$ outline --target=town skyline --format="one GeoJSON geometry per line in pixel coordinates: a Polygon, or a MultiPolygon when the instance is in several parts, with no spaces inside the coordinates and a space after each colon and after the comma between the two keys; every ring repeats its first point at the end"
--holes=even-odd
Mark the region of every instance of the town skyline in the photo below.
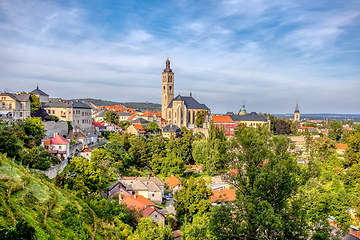
{"type": "Polygon", "coordinates": [[[1,37],[0,74],[1,91],[16,92],[33,90],[37,85],[52,97],[69,99],[86,97],[121,102],[148,102],[161,103],[161,73],[165,67],[165,61],[168,54],[174,71],[175,95],[187,96],[191,93],[198,101],[207,105],[213,113],[237,112],[245,102],[247,112],[276,113],[293,113],[298,99],[300,111],[304,113],[320,113],[359,114],[360,62],[360,33],[359,29],[360,3],[356,1],[325,1],[294,3],[287,1],[237,1],[207,2],[171,1],[165,5],[160,1],[139,1],[123,4],[116,1],[95,2],[69,1],[28,1],[18,0],[0,2],[1,21],[0,30],[1,37]]]}

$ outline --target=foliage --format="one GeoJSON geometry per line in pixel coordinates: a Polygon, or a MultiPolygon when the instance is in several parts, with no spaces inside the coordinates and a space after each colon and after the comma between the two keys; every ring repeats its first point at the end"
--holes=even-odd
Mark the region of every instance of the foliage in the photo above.
{"type": "Polygon", "coordinates": [[[287,122],[287,121],[283,119],[279,119],[275,124],[275,129],[274,134],[281,135],[287,135],[291,134],[291,124],[287,122]]]}
{"type": "Polygon", "coordinates": [[[203,124],[205,120],[205,118],[207,115],[208,114],[206,110],[202,110],[197,112],[196,111],[196,115],[195,124],[196,126],[202,128],[203,126],[203,124]]]}
{"type": "Polygon", "coordinates": [[[207,139],[207,157],[206,168],[209,175],[215,175],[223,171],[227,161],[228,161],[227,156],[227,145],[226,134],[225,129],[221,128],[221,129],[217,126],[212,123],[211,122],[209,131],[209,135],[207,139]]]}
{"type": "Polygon", "coordinates": [[[67,188],[76,191],[77,196],[84,198],[93,193],[97,194],[102,184],[102,180],[101,175],[103,171],[96,166],[96,163],[84,158],[79,157],[72,158],[68,167],[68,176],[71,176],[67,179],[66,184],[67,188]]]}
{"type": "Polygon", "coordinates": [[[68,132],[69,132],[74,129],[73,128],[71,121],[67,121],[68,128],[68,132]]]}
{"type": "MultiPolygon", "coordinates": [[[[59,120],[59,118],[57,116],[53,115],[49,115],[50,119],[50,121],[53,121],[58,122],[59,120]]],[[[68,121],[68,123],[69,123],[69,122],[68,121]]]]}
{"type": "Polygon", "coordinates": [[[290,147],[290,140],[283,136],[272,136],[266,127],[260,127],[256,129],[241,127],[236,130],[232,143],[230,158],[238,173],[230,176],[228,181],[234,186],[237,191],[237,202],[233,210],[238,235],[243,236],[248,236],[254,238],[277,239],[296,239],[306,237],[308,232],[308,223],[306,219],[305,211],[302,207],[302,202],[292,198],[297,191],[298,187],[304,184],[307,179],[307,170],[298,166],[295,160],[288,151],[290,147]]]}
{"type": "Polygon", "coordinates": [[[1,230],[0,228],[0,239],[4,239],[21,240],[29,240],[36,239],[35,230],[35,228],[29,224],[29,223],[24,220],[20,220],[22,221],[17,222],[15,226],[12,228],[8,230],[5,229],[1,230]]]}
{"type": "Polygon", "coordinates": [[[128,121],[120,121],[117,125],[123,129],[124,130],[125,130],[132,124],[128,121]]]}
{"type": "MultiPolygon", "coordinates": [[[[19,131],[21,131],[22,130],[16,131],[19,129],[12,125],[1,125],[0,128],[0,152],[5,153],[10,157],[13,158],[15,157],[20,158],[20,154],[22,147],[22,143],[19,137],[19,131]]],[[[22,135],[25,135],[24,131],[22,135]]]]}
{"type": "Polygon", "coordinates": [[[41,141],[41,139],[45,136],[45,132],[44,125],[41,124],[42,122],[41,118],[29,118],[25,120],[25,128],[24,126],[25,132],[26,134],[33,137],[37,145],[40,145],[41,141]]]}
{"type": "Polygon", "coordinates": [[[211,207],[211,201],[212,191],[209,187],[208,189],[205,182],[202,178],[196,179],[190,176],[190,180],[182,180],[182,188],[176,192],[174,197],[178,200],[175,202],[176,218],[181,224],[187,222],[192,222],[195,214],[202,214],[209,211],[211,207]]]}
{"type": "Polygon", "coordinates": [[[336,153],[336,142],[332,140],[326,136],[322,136],[324,137],[319,137],[314,140],[313,141],[311,144],[311,149],[313,154],[317,157],[321,159],[323,160],[321,161],[326,161],[329,156],[336,153]]]}
{"type": "Polygon", "coordinates": [[[35,114],[40,107],[41,107],[41,103],[38,97],[34,95],[34,94],[30,92],[29,95],[30,93],[30,110],[32,114],[35,114]]]}
{"type": "Polygon", "coordinates": [[[29,151],[25,154],[24,155],[22,161],[23,165],[38,169],[45,170],[49,168],[51,166],[60,163],[60,159],[54,156],[43,148],[44,147],[35,147],[31,149],[29,149],[29,151]]]}
{"type": "Polygon", "coordinates": [[[181,238],[185,240],[193,240],[202,239],[213,240],[218,239],[211,230],[211,217],[210,213],[206,212],[206,213],[194,215],[194,218],[192,223],[186,222],[183,227],[182,230],[183,234],[182,234],[181,238]]]}
{"type": "Polygon", "coordinates": [[[118,124],[119,122],[119,116],[116,111],[110,110],[105,112],[104,121],[107,122],[114,124],[118,124]]]}
{"type": "Polygon", "coordinates": [[[146,131],[149,132],[153,133],[155,132],[159,132],[160,130],[160,129],[157,123],[155,122],[150,122],[146,128],[146,131]]]}
{"type": "MultiPolygon", "coordinates": [[[[338,141],[341,137],[343,133],[343,129],[342,124],[338,121],[333,121],[330,123],[331,129],[333,132],[335,136],[335,139],[333,139],[338,141]]],[[[329,133],[330,135],[330,132],[329,133]]]]}
{"type": "Polygon", "coordinates": [[[161,227],[156,224],[151,218],[144,218],[140,219],[139,224],[134,234],[129,237],[129,240],[140,240],[144,239],[149,240],[155,240],[159,239],[164,240],[171,240],[175,239],[173,237],[171,228],[169,226],[161,227]]]}
{"type": "Polygon", "coordinates": [[[207,150],[207,140],[205,139],[200,139],[202,140],[194,141],[193,140],[192,150],[192,154],[193,158],[197,165],[198,164],[206,164],[207,158],[206,152],[207,150]]]}
{"type": "Polygon", "coordinates": [[[355,131],[354,135],[351,136],[347,138],[347,143],[348,147],[346,150],[345,161],[345,165],[346,167],[350,167],[355,164],[359,164],[360,162],[360,130],[359,132],[355,131]]]}
{"type": "Polygon", "coordinates": [[[169,177],[172,175],[180,175],[184,173],[185,167],[184,161],[180,158],[176,156],[176,154],[172,152],[168,152],[166,156],[167,157],[161,157],[157,155],[154,155],[153,159],[151,161],[150,165],[152,169],[155,174],[161,174],[165,176],[169,177]]]}

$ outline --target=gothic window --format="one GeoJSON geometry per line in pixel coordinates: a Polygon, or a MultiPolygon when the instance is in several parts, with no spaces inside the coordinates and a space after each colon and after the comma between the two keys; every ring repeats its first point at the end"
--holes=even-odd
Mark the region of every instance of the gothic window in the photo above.
{"type": "Polygon", "coordinates": [[[172,86],[169,86],[169,90],[172,90],[172,86]]]}
{"type": "Polygon", "coordinates": [[[164,85],[163,87],[164,93],[166,88],[164,85]]]}

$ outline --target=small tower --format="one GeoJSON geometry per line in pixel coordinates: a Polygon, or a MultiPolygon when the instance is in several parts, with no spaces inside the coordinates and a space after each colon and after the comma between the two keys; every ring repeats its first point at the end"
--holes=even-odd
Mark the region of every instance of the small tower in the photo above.
{"type": "Polygon", "coordinates": [[[245,109],[245,105],[243,102],[243,105],[238,114],[239,115],[246,115],[247,113],[245,109]]]}
{"type": "Polygon", "coordinates": [[[170,117],[166,115],[167,111],[166,110],[168,106],[174,97],[174,74],[171,69],[170,66],[170,61],[168,56],[166,62],[166,67],[163,72],[162,75],[162,118],[166,119],[167,121],[170,117]]]}
{"type": "Polygon", "coordinates": [[[300,113],[298,105],[298,101],[296,104],[296,107],[294,113],[294,121],[300,122],[300,113]]]}

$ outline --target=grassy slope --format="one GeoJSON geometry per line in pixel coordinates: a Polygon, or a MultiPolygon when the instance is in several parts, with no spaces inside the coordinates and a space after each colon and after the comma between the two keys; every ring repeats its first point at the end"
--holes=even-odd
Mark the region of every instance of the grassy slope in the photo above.
{"type": "Polygon", "coordinates": [[[0,154],[0,203],[0,228],[10,228],[18,221],[24,218],[29,223],[35,228],[38,239],[102,239],[106,236],[109,236],[109,231],[113,232],[117,230],[110,226],[106,226],[106,229],[100,227],[105,224],[99,219],[95,215],[86,203],[64,190],[58,188],[52,183],[46,180],[46,177],[41,177],[36,173],[29,172],[24,168],[7,159],[4,155],[0,154]],[[77,208],[85,220],[81,222],[81,231],[65,226],[61,218],[65,205],[70,203],[77,208]]]}

